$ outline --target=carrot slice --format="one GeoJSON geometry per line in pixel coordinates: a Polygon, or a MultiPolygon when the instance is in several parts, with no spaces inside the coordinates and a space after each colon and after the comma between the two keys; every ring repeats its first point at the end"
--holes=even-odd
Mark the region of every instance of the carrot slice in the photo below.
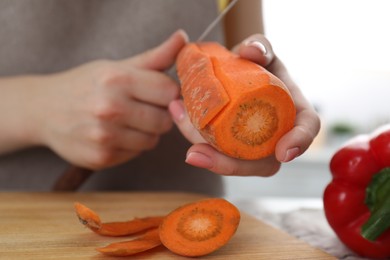
{"type": "Polygon", "coordinates": [[[159,235],[159,228],[155,228],[148,231],[142,235],[133,240],[113,243],[101,248],[97,248],[97,252],[98,251],[106,255],[115,256],[128,256],[132,255],[149,250],[158,246],[162,244],[159,235]]]}
{"type": "Polygon", "coordinates": [[[84,205],[77,202],[74,206],[78,217],[81,223],[96,233],[100,235],[109,236],[122,236],[131,235],[148,230],[154,228],[158,227],[161,223],[164,217],[160,216],[147,217],[143,218],[135,218],[129,221],[117,222],[102,223],[98,215],[93,211],[84,205]]]}
{"type": "Polygon", "coordinates": [[[75,212],[79,220],[82,224],[90,229],[95,232],[96,232],[101,228],[101,224],[102,224],[99,216],[93,211],[84,205],[78,202],[74,203],[75,212]]]}
{"type": "Polygon", "coordinates": [[[207,43],[191,43],[186,45],[178,55],[177,64],[178,75],[181,82],[183,99],[190,118],[193,124],[207,141],[221,152],[236,158],[252,160],[263,158],[274,153],[276,145],[280,138],[294,126],[296,111],[295,105],[287,88],[282,81],[262,67],[250,61],[243,59],[232,53],[217,43],[211,42],[207,43]]]}
{"type": "Polygon", "coordinates": [[[167,215],[164,219],[160,227],[160,238],[163,245],[173,252],[180,255],[187,256],[199,256],[206,255],[220,248],[226,244],[236,232],[240,221],[240,212],[235,206],[226,200],[219,198],[211,198],[202,200],[192,203],[187,204],[178,208],[167,215]]]}

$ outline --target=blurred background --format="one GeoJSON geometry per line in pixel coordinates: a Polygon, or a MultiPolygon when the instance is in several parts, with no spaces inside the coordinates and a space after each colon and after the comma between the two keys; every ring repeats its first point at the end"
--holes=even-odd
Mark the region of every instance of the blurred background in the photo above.
{"type": "Polygon", "coordinates": [[[276,53],[285,64],[296,82],[321,115],[322,129],[311,148],[302,156],[290,163],[284,164],[280,173],[270,178],[247,177],[249,178],[226,177],[227,196],[238,198],[266,196],[277,197],[310,197],[321,198],[325,187],[331,179],[328,166],[331,157],[339,146],[354,135],[369,132],[380,125],[390,122],[390,1],[384,0],[263,0],[263,11],[266,35],[271,42],[276,53]]]}

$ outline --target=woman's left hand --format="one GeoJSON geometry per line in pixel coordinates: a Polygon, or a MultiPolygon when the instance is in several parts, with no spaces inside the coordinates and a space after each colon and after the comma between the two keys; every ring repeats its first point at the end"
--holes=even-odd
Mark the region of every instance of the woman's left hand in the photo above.
{"type": "Polygon", "coordinates": [[[237,53],[242,57],[252,61],[264,67],[284,82],[288,88],[294,100],[297,111],[296,121],[294,127],[281,138],[276,146],[275,154],[271,156],[258,160],[242,160],[230,157],[219,152],[205,141],[191,123],[181,100],[175,100],[170,103],[169,109],[177,126],[183,135],[194,145],[187,151],[186,162],[194,166],[207,169],[215,173],[224,175],[245,176],[271,176],[279,171],[281,163],[288,162],[292,160],[306,151],[318,133],[320,126],[320,121],[316,112],[310,103],[306,99],[296,84],[292,80],[283,64],[274,53],[270,43],[262,34],[257,34],[248,38],[232,50],[237,53]]]}

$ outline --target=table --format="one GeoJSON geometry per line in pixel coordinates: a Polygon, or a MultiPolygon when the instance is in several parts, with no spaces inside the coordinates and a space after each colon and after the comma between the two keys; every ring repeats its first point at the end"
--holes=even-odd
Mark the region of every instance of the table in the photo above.
{"type": "MultiPolygon", "coordinates": [[[[121,241],[127,238],[116,238],[99,236],[85,228],[79,223],[73,209],[73,203],[77,201],[82,202],[99,213],[103,221],[121,221],[137,217],[166,214],[175,208],[183,204],[203,198],[201,195],[184,193],[148,193],[144,192],[108,193],[101,192],[95,193],[30,193],[4,192],[0,195],[0,259],[119,259],[103,256],[94,249],[115,241],[121,241]]],[[[332,256],[262,221],[242,212],[242,220],[236,234],[223,248],[201,259],[337,259],[332,256]]],[[[140,254],[135,259],[184,259],[161,247],[149,252],[140,254]]]]}
{"type": "Polygon", "coordinates": [[[349,260],[363,260],[368,259],[359,256],[344,245],[338,238],[327,222],[323,209],[323,203],[322,198],[314,197],[315,198],[285,197],[263,197],[259,198],[227,198],[233,203],[238,206],[241,210],[246,212],[251,215],[276,228],[284,231],[297,238],[306,242],[313,247],[318,248],[334,256],[338,259],[349,260]]]}

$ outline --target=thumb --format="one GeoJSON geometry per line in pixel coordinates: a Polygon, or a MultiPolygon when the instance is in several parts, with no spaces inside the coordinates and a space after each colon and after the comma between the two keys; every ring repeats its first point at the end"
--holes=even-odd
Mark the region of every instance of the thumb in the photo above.
{"type": "Polygon", "coordinates": [[[238,52],[241,57],[252,61],[264,67],[266,67],[272,63],[275,58],[276,58],[271,45],[264,35],[260,34],[256,34],[249,37],[236,47],[235,47],[234,51],[238,52]]]}
{"type": "Polygon", "coordinates": [[[181,133],[187,140],[193,144],[206,142],[195,127],[194,127],[189,118],[188,115],[185,110],[184,105],[182,100],[173,100],[169,105],[169,110],[177,127],[181,133]]]}
{"type": "Polygon", "coordinates": [[[174,64],[177,55],[181,49],[188,41],[188,37],[185,31],[180,29],[171,35],[168,39],[163,42],[158,46],[152,49],[148,50],[133,57],[123,61],[123,62],[136,67],[149,69],[156,70],[165,70],[174,64]]]}

